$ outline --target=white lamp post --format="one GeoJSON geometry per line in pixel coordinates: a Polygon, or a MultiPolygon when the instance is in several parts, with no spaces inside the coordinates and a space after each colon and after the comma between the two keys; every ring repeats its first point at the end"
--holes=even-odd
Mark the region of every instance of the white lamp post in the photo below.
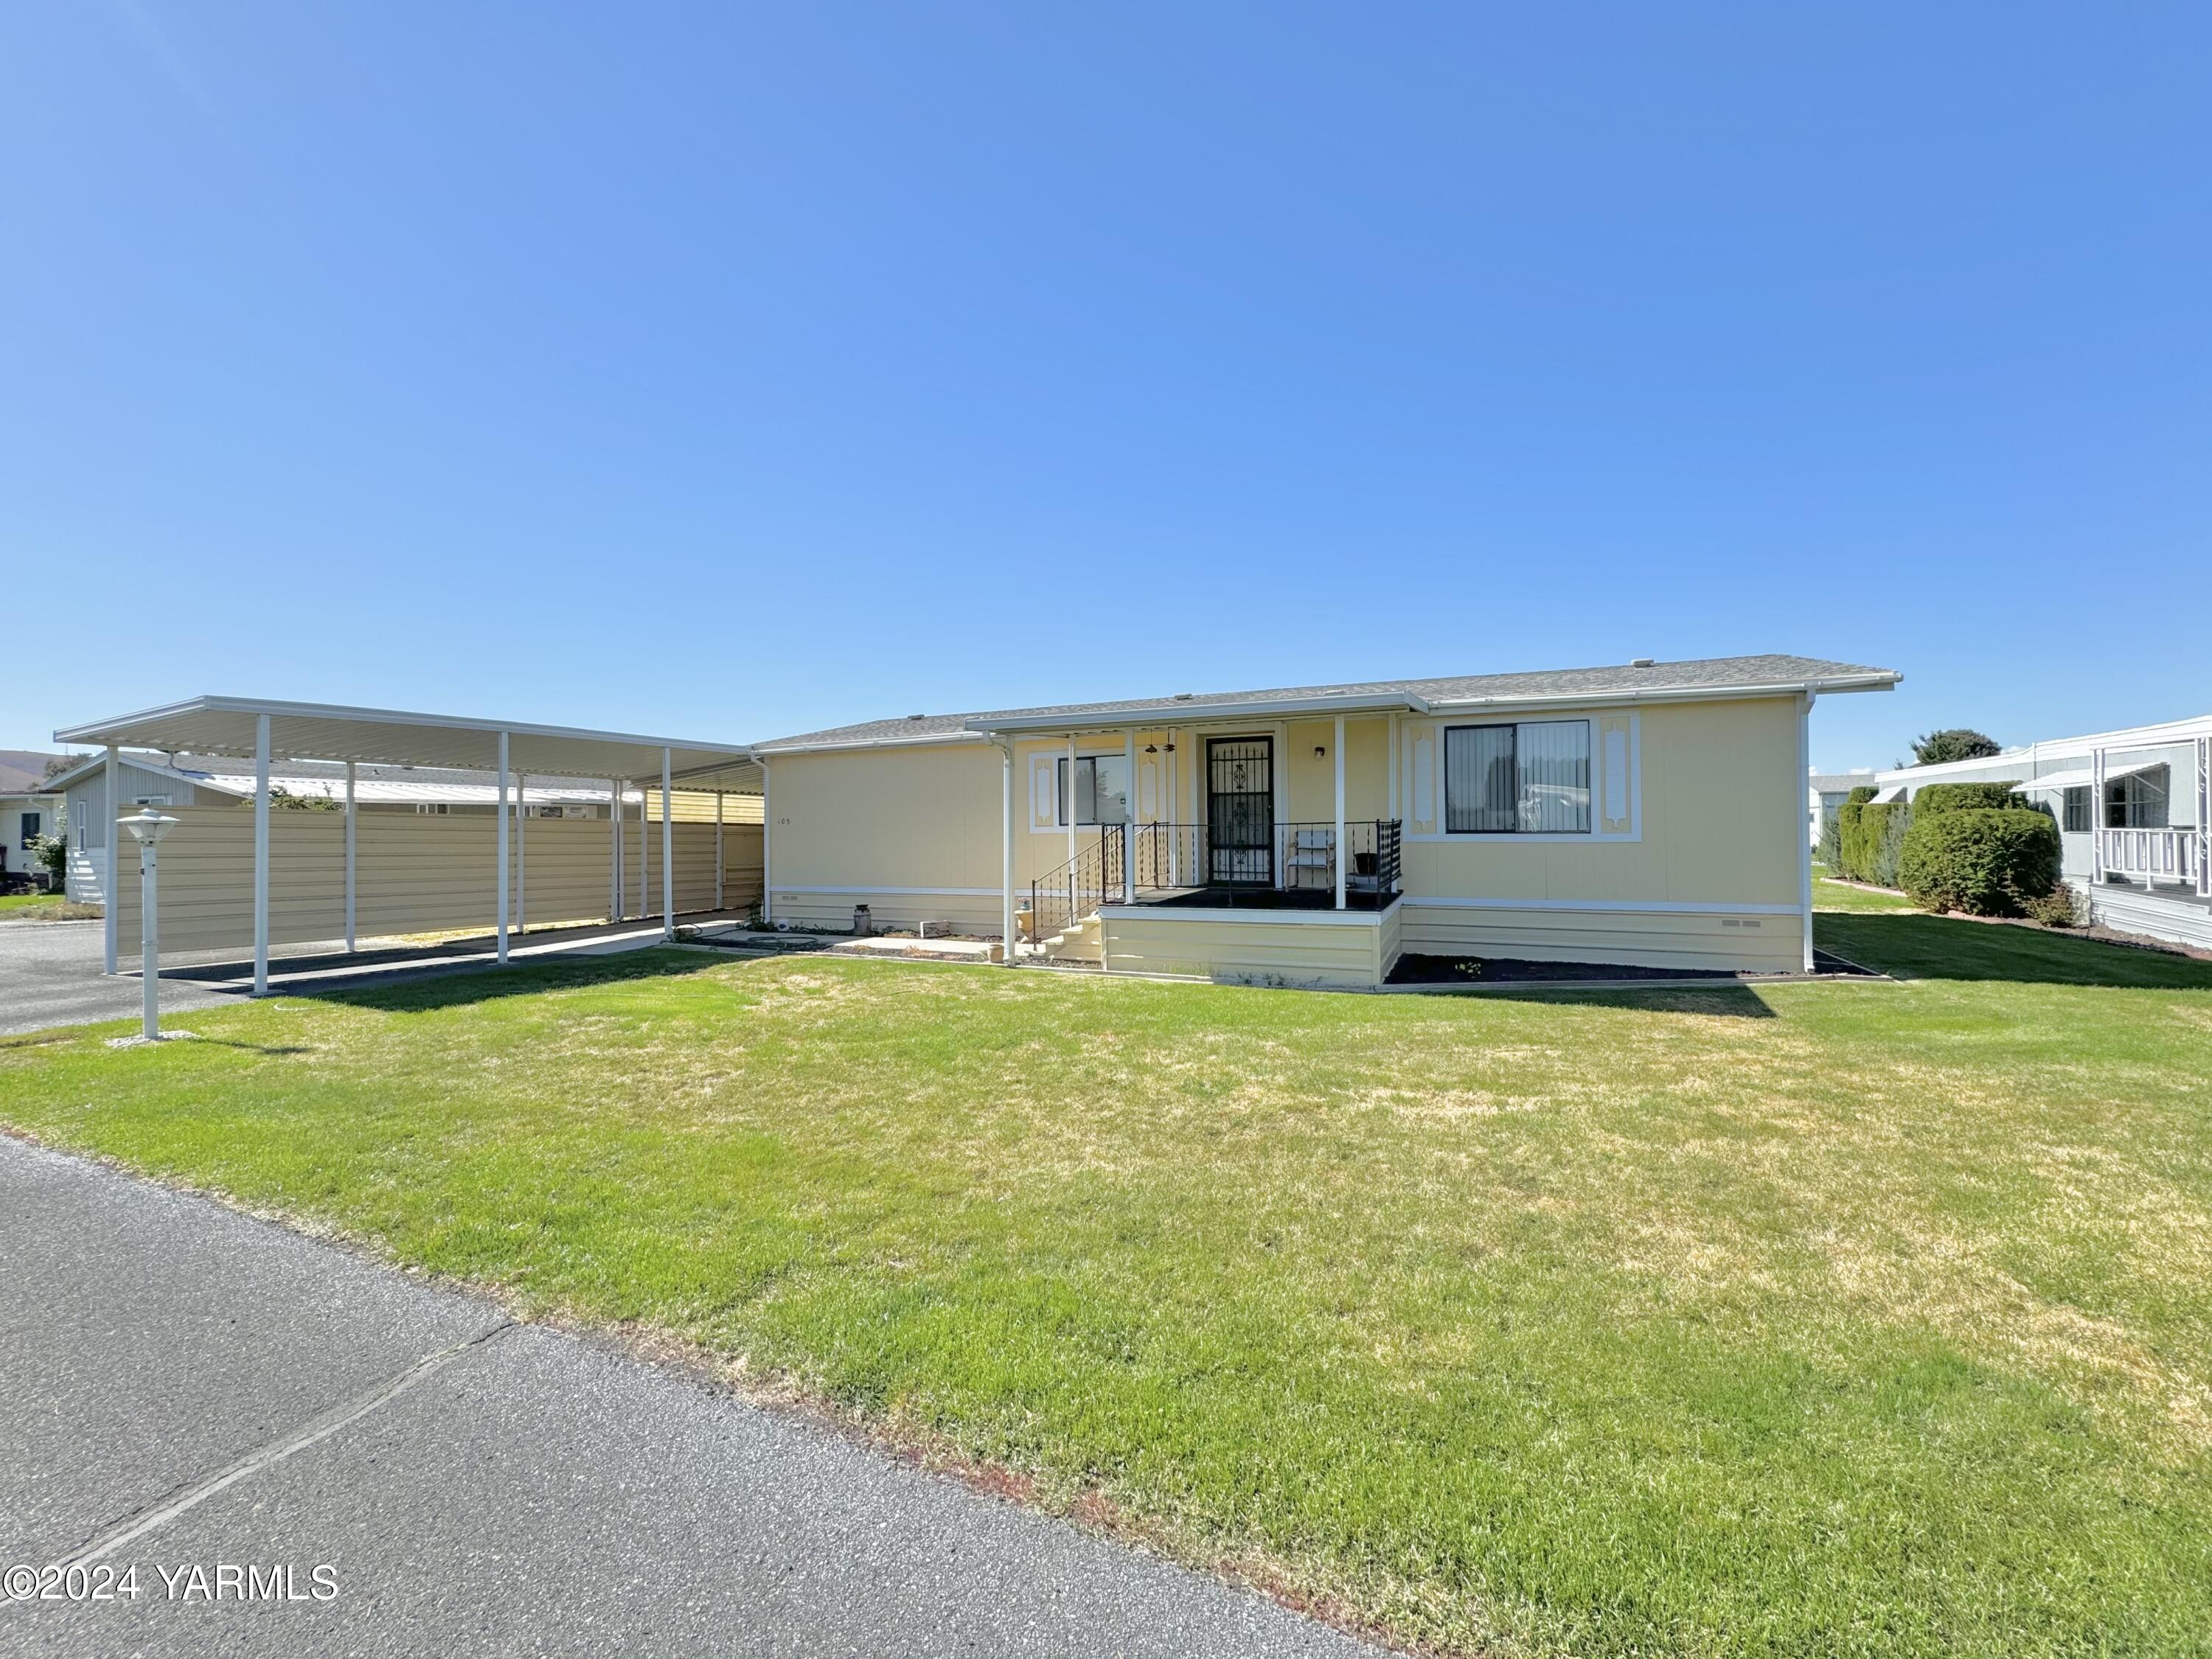
{"type": "Polygon", "coordinates": [[[143,1037],[149,1042],[159,1041],[158,985],[157,844],[179,820],[147,808],[134,817],[118,820],[139,844],[142,887],[143,993],[143,1037]]]}

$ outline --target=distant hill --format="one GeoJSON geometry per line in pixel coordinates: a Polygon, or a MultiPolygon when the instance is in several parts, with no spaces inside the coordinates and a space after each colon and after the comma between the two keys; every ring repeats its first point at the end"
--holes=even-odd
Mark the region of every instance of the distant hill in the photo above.
{"type": "Polygon", "coordinates": [[[64,757],[40,751],[0,750],[0,795],[35,792],[42,783],[49,760],[64,757]]]}

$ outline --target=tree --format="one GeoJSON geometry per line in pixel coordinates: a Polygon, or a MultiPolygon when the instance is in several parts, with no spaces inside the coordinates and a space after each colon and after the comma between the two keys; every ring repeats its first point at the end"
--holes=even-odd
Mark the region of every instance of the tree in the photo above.
{"type": "Polygon", "coordinates": [[[1996,756],[2002,752],[1999,745],[1987,735],[1971,728],[1949,728],[1931,732],[1915,739],[1912,744],[1916,765],[1930,765],[1996,756]]]}
{"type": "Polygon", "coordinates": [[[42,775],[42,781],[52,778],[76,765],[79,760],[77,757],[67,755],[49,756],[46,760],[42,775]]]}

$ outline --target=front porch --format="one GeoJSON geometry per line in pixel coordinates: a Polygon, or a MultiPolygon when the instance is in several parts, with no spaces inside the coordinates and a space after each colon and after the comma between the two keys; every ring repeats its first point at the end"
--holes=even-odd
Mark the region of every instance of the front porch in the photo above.
{"type": "MultiPolygon", "coordinates": [[[[1316,921],[1338,916],[1365,931],[1375,918],[1395,908],[1401,896],[1401,823],[1395,818],[1334,823],[1283,823],[1257,827],[1158,823],[1101,825],[1073,860],[1031,883],[1026,907],[1017,913],[1018,953],[1115,966],[1109,933],[1134,938],[1129,921],[1149,917],[1152,928],[1213,926],[1227,916],[1255,925],[1274,918],[1316,921]],[[1124,923],[1117,931],[1103,924],[1109,913],[1124,923]]],[[[1189,967],[1155,968],[1155,971],[1195,971],[1189,967]]],[[[1288,939],[1267,933],[1253,941],[1288,939]]]]}

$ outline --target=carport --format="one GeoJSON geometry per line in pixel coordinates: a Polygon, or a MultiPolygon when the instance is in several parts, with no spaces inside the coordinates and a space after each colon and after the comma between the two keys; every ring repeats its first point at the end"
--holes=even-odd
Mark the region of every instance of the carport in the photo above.
{"type": "MultiPolygon", "coordinates": [[[[678,803],[712,798],[714,907],[726,898],[724,797],[763,795],[762,771],[747,746],[462,716],[209,696],[56,732],[56,741],[104,747],[110,878],[105,923],[104,969],[112,975],[138,928],[137,883],[120,878],[115,841],[123,750],[129,748],[238,758],[253,764],[250,878],[235,808],[180,809],[204,822],[173,834],[162,850],[164,945],[169,940],[172,890],[190,896],[191,937],[201,948],[252,949],[255,994],[266,994],[272,936],[289,944],[338,939],[356,950],[365,861],[374,863],[374,892],[392,913],[412,917],[417,932],[475,924],[489,887],[498,962],[507,962],[512,909],[520,908],[527,851],[525,781],[572,780],[606,791],[608,873],[602,909],[610,922],[624,919],[625,801],[638,805],[640,890],[651,857],[646,817],[657,796],[662,934],[673,938],[678,901],[678,803]],[[491,825],[476,836],[476,818],[410,820],[440,829],[415,831],[417,862],[385,850],[405,839],[384,825],[365,851],[354,769],[362,764],[488,771],[496,777],[491,825]],[[285,846],[272,858],[270,763],[275,759],[342,763],[347,771],[342,826],[292,823],[325,814],[286,813],[285,846]],[[272,930],[272,866],[282,863],[286,875],[272,930]],[[471,875],[483,851],[477,838],[494,846],[488,882],[471,875]],[[411,870],[418,891],[400,894],[411,870]]],[[[641,890],[638,914],[650,910],[641,890]]]]}

